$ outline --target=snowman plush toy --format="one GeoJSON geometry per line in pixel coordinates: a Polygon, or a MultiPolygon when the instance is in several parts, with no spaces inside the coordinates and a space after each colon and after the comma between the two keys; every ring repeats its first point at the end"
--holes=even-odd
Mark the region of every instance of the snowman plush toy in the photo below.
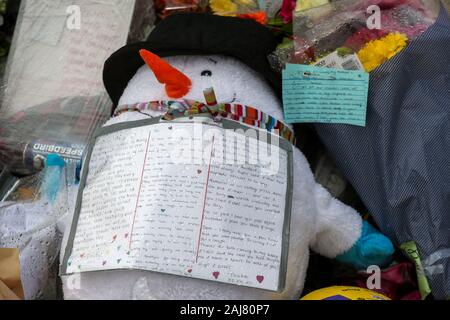
{"type": "MultiPolygon", "coordinates": [[[[114,115],[105,126],[161,116],[165,113],[154,109],[145,110],[129,107],[153,101],[205,101],[204,89],[213,87],[218,102],[232,105],[251,106],[281,122],[283,118],[282,105],[280,98],[281,84],[280,75],[273,72],[266,57],[276,48],[277,42],[271,33],[263,26],[251,20],[202,14],[174,14],[160,22],[145,42],[125,46],[112,55],[105,63],[104,80],[106,88],[116,107],[114,115]]],[[[321,255],[339,260],[361,270],[371,265],[384,266],[389,263],[393,252],[393,247],[390,241],[361,219],[356,211],[335,199],[320,185],[316,183],[308,163],[301,151],[293,147],[293,175],[292,204],[288,254],[284,288],[279,292],[147,271],[131,270],[114,270],[80,273],[78,285],[71,284],[70,276],[62,275],[65,299],[243,299],[296,299],[301,295],[308,265],[310,248],[321,255]]]]}

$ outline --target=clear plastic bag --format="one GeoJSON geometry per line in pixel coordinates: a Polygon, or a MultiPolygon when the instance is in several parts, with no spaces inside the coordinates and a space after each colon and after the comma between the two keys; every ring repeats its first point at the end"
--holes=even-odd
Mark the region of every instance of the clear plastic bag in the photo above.
{"type": "MultiPolygon", "coordinates": [[[[70,203],[70,187],[67,182],[67,178],[70,167],[65,167],[59,177],[58,191],[57,196],[54,200],[50,200],[43,195],[41,190],[32,191],[34,199],[19,202],[11,201],[0,201],[0,247],[11,248],[19,248],[20,254],[21,276],[26,299],[53,299],[57,298],[58,282],[58,255],[64,230],[58,229],[58,223],[68,214],[70,203]]],[[[35,179],[40,181],[45,173],[44,169],[35,179]]],[[[12,188],[10,194],[17,192],[17,188],[12,188]]],[[[28,186],[31,190],[33,187],[28,186]]]]}
{"type": "Polygon", "coordinates": [[[141,41],[147,37],[155,20],[153,0],[116,0],[112,1],[76,0],[43,1],[39,0],[22,0],[12,45],[1,92],[0,125],[0,247],[20,248],[21,270],[26,299],[54,299],[58,297],[58,255],[64,230],[64,218],[72,211],[76,196],[76,173],[80,167],[84,148],[94,130],[105,122],[111,116],[112,104],[104,88],[102,77],[104,61],[116,50],[129,41],[141,41]],[[42,197],[46,173],[45,162],[48,154],[59,154],[67,163],[61,174],[60,186],[55,196],[55,202],[42,197]]]}
{"type": "Polygon", "coordinates": [[[149,32],[149,27],[154,21],[152,0],[131,0],[100,2],[91,0],[58,1],[23,0],[21,5],[10,54],[8,59],[2,92],[2,102],[0,112],[0,162],[11,171],[18,174],[30,174],[42,169],[42,163],[36,155],[45,156],[50,153],[58,153],[69,162],[80,162],[84,147],[92,132],[110,117],[112,104],[104,88],[102,79],[103,63],[113,52],[125,44],[129,35],[133,41],[140,40],[149,32]],[[133,18],[137,27],[132,27],[133,18]]]}
{"type": "Polygon", "coordinates": [[[409,42],[414,40],[432,25],[436,19],[439,12],[439,1],[435,0],[341,0],[304,11],[295,11],[294,22],[294,42],[295,52],[292,62],[306,64],[315,63],[320,59],[334,52],[341,54],[357,53],[366,71],[371,71],[384,62],[391,58],[405,47],[409,42]]]}

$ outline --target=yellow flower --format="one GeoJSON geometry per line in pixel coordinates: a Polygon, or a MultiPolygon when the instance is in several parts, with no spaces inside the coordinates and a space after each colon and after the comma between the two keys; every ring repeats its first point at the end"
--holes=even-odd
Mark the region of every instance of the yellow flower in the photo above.
{"type": "Polygon", "coordinates": [[[236,4],[230,0],[210,0],[209,4],[212,11],[217,14],[222,15],[227,15],[234,16],[238,10],[238,8],[236,4]]]}
{"type": "Polygon", "coordinates": [[[368,42],[358,53],[358,56],[367,72],[370,72],[385,62],[393,57],[403,49],[406,47],[408,39],[406,35],[399,33],[391,33],[380,39],[368,42]]]}
{"type": "Polygon", "coordinates": [[[297,3],[295,11],[298,12],[323,5],[327,4],[330,2],[327,0],[300,0],[302,1],[297,1],[297,3]]]}
{"type": "Polygon", "coordinates": [[[252,0],[234,0],[234,2],[238,4],[240,7],[251,8],[258,8],[258,5],[256,1],[252,0]]]}

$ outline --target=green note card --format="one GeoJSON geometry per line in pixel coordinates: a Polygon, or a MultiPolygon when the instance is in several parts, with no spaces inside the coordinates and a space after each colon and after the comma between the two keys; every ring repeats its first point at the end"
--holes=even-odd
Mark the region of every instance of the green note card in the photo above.
{"type": "Polygon", "coordinates": [[[326,123],[347,124],[361,126],[366,126],[366,112],[367,106],[369,74],[362,71],[344,70],[296,64],[287,64],[285,70],[283,70],[283,99],[285,118],[286,123],[326,123]]]}

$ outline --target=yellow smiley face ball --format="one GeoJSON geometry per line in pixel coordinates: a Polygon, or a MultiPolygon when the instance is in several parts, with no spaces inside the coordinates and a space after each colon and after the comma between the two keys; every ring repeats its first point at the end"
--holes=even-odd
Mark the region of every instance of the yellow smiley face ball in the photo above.
{"type": "Polygon", "coordinates": [[[387,297],[374,291],[366,289],[356,287],[342,286],[332,286],[334,287],[323,288],[308,294],[300,300],[392,300],[387,297]]]}

